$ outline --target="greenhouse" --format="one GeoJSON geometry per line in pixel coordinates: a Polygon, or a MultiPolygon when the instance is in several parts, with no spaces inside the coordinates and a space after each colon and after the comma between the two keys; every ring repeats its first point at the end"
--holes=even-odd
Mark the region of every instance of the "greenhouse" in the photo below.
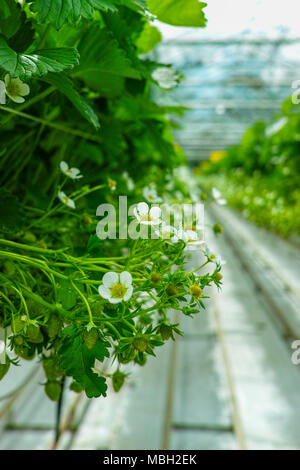
{"type": "Polygon", "coordinates": [[[165,462],[166,457],[200,461],[200,450],[300,450],[300,97],[299,22],[294,0],[255,0],[249,3],[236,0],[83,0],[0,0],[0,273],[0,451],[39,450],[99,451],[103,464],[141,465],[165,462]]]}

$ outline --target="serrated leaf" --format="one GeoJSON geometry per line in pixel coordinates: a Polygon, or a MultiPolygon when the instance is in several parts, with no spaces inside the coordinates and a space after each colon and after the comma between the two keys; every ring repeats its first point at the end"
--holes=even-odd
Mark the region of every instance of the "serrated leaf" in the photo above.
{"type": "Polygon", "coordinates": [[[162,36],[160,32],[156,27],[151,25],[148,23],[146,23],[143,30],[136,43],[138,50],[139,54],[145,54],[149,52],[161,41],[162,37],[162,36]]]}
{"type": "Polygon", "coordinates": [[[92,18],[94,13],[94,9],[104,10],[117,11],[116,0],[50,0],[33,0],[32,5],[32,10],[37,13],[37,21],[40,23],[52,23],[58,30],[66,23],[74,24],[82,17],[87,18],[92,18]]]}
{"type": "Polygon", "coordinates": [[[204,27],[206,23],[206,19],[203,10],[207,5],[206,3],[195,0],[148,0],[147,2],[149,11],[156,16],[159,21],[172,25],[177,26],[200,27],[204,27]]]}
{"type": "Polygon", "coordinates": [[[101,80],[101,75],[102,73],[126,77],[136,78],[140,78],[140,74],[132,66],[123,49],[121,49],[110,31],[109,32],[106,28],[100,29],[97,25],[89,29],[89,30],[80,43],[78,48],[81,58],[80,64],[76,68],[74,71],[74,76],[79,76],[83,78],[87,84],[91,83],[94,88],[96,88],[97,80],[101,80]]]}
{"type": "Polygon", "coordinates": [[[53,85],[62,93],[67,97],[78,110],[94,127],[99,128],[100,126],[98,117],[92,108],[85,100],[75,89],[72,81],[66,75],[62,74],[57,74],[49,73],[43,80],[53,85]]]}
{"type": "Polygon", "coordinates": [[[106,396],[107,385],[105,379],[92,371],[96,358],[101,362],[107,357],[109,357],[109,350],[108,352],[109,343],[99,340],[94,347],[90,351],[85,345],[81,335],[81,331],[74,325],[70,325],[63,330],[62,335],[62,344],[58,352],[61,364],[67,375],[73,377],[85,390],[86,394],[89,398],[102,396],[106,396]]]}
{"type": "Polygon", "coordinates": [[[62,72],[63,70],[73,68],[79,61],[79,56],[77,50],[73,48],[64,48],[46,49],[34,51],[29,54],[21,54],[16,52],[8,46],[7,42],[2,38],[0,38],[0,66],[8,72],[14,77],[19,77],[22,79],[27,79],[32,77],[30,76],[37,76],[41,77],[49,72],[62,72]]]}

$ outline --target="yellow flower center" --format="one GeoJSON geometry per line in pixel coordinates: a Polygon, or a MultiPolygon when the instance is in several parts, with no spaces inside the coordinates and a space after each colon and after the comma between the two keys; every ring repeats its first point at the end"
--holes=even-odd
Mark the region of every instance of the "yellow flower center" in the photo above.
{"type": "Polygon", "coordinates": [[[149,193],[148,198],[149,200],[153,200],[154,198],[154,196],[150,194],[149,193]]]}
{"type": "Polygon", "coordinates": [[[115,283],[110,289],[111,298],[112,297],[118,299],[122,298],[125,296],[127,289],[125,285],[121,283],[115,283]]]}
{"type": "Polygon", "coordinates": [[[63,196],[63,199],[66,205],[67,203],[68,205],[69,199],[67,196],[63,196]]]}
{"type": "Polygon", "coordinates": [[[140,220],[143,221],[152,221],[152,219],[149,213],[145,214],[144,214],[140,216],[140,220]]]}
{"type": "Polygon", "coordinates": [[[65,173],[72,174],[72,170],[71,169],[67,169],[66,171],[67,172],[65,173]]]}
{"type": "Polygon", "coordinates": [[[13,79],[6,85],[6,90],[8,95],[15,96],[22,96],[22,90],[18,81],[17,81],[13,79]]]}
{"type": "Polygon", "coordinates": [[[171,238],[171,232],[169,230],[166,230],[162,231],[162,238],[169,238],[167,239],[171,238]]]}
{"type": "Polygon", "coordinates": [[[217,257],[213,254],[211,254],[210,257],[210,259],[214,259],[217,257]]]}

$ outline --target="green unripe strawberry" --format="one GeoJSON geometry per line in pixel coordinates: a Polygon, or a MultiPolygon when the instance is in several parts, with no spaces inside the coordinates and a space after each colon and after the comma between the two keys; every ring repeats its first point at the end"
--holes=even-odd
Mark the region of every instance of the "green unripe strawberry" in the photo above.
{"type": "Polygon", "coordinates": [[[6,362],[4,364],[0,364],[0,381],[2,380],[7,373],[10,367],[10,362],[8,356],[6,356],[6,362]]]}
{"type": "Polygon", "coordinates": [[[15,337],[14,335],[13,341],[14,339],[14,344],[17,346],[22,346],[24,344],[25,340],[25,338],[21,335],[16,335],[15,337]]]}
{"type": "Polygon", "coordinates": [[[159,273],[153,272],[150,277],[150,281],[153,283],[158,284],[161,280],[161,275],[159,273]]]}
{"type": "Polygon", "coordinates": [[[101,315],[103,310],[103,306],[102,302],[95,302],[91,307],[92,312],[93,316],[99,316],[101,315]]]}
{"type": "Polygon", "coordinates": [[[166,324],[162,324],[160,327],[159,331],[162,339],[165,341],[169,339],[171,337],[172,333],[172,328],[171,326],[166,324]]]}
{"type": "Polygon", "coordinates": [[[213,226],[213,230],[215,234],[219,234],[223,232],[223,228],[221,224],[217,223],[213,226]]]}
{"type": "Polygon", "coordinates": [[[144,325],[148,325],[148,324],[152,323],[152,319],[150,315],[146,313],[142,313],[139,317],[139,322],[144,325]]]}
{"type": "Polygon", "coordinates": [[[63,323],[57,314],[52,314],[49,319],[47,323],[47,331],[50,339],[54,339],[58,334],[61,330],[63,326],[63,323]]]}
{"type": "Polygon", "coordinates": [[[112,383],[114,391],[117,392],[120,390],[124,383],[126,376],[126,374],[122,373],[122,372],[118,370],[113,374],[112,379],[112,383]]]}
{"type": "Polygon", "coordinates": [[[141,336],[136,336],[133,340],[133,346],[137,351],[141,352],[145,352],[148,347],[148,341],[145,337],[141,336]]]}
{"type": "Polygon", "coordinates": [[[167,287],[166,292],[169,297],[174,296],[178,294],[178,289],[176,285],[172,283],[170,283],[167,287]]]}
{"type": "Polygon", "coordinates": [[[76,393],[81,393],[83,390],[82,386],[77,381],[73,381],[70,385],[69,388],[76,393]]]}
{"type": "Polygon", "coordinates": [[[43,342],[44,338],[41,332],[40,327],[33,324],[29,324],[26,331],[26,335],[29,341],[36,344],[43,342]]]}
{"type": "Polygon", "coordinates": [[[190,294],[196,299],[198,299],[202,294],[202,288],[199,286],[194,284],[190,286],[190,294]]]}
{"type": "Polygon", "coordinates": [[[61,385],[59,382],[55,381],[48,381],[45,385],[45,392],[50,399],[50,400],[54,401],[58,401],[60,399],[61,393],[61,385]]]}
{"type": "Polygon", "coordinates": [[[122,364],[126,364],[130,362],[135,359],[136,354],[136,350],[132,349],[124,353],[120,353],[118,356],[118,361],[122,364]]]}
{"type": "Polygon", "coordinates": [[[33,344],[29,344],[28,346],[24,344],[25,345],[19,346],[15,346],[14,350],[16,354],[26,360],[31,360],[34,358],[35,354],[35,347],[33,344]]]}
{"type": "Polygon", "coordinates": [[[99,338],[98,332],[96,328],[92,328],[91,330],[85,330],[83,334],[83,336],[84,342],[88,349],[90,350],[94,347],[97,342],[99,338]]]}
{"type": "Polygon", "coordinates": [[[135,358],[134,361],[136,363],[140,365],[140,366],[144,366],[145,365],[147,360],[147,356],[146,355],[142,353],[138,353],[135,358]]]}
{"type": "Polygon", "coordinates": [[[50,358],[45,358],[43,361],[43,368],[47,379],[50,380],[54,380],[61,376],[63,373],[63,371],[58,361],[55,357],[48,357],[50,358]]]}
{"type": "Polygon", "coordinates": [[[24,321],[20,316],[14,318],[14,329],[16,332],[17,333],[22,332],[26,325],[26,321],[24,321]]]}

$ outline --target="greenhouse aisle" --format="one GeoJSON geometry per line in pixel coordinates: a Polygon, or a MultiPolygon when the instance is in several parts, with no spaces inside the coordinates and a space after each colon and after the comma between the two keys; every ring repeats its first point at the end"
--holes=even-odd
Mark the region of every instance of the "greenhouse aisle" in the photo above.
{"type": "MultiPolygon", "coordinates": [[[[221,253],[227,264],[223,265],[224,286],[221,292],[212,291],[213,303],[195,319],[185,318],[181,324],[186,336],[161,348],[159,358],[149,360],[147,367],[134,367],[125,387],[117,394],[110,390],[106,399],[88,400],[69,391],[65,399],[62,423],[62,435],[58,448],[63,449],[252,449],[300,449],[300,414],[298,403],[300,384],[300,370],[291,362],[291,343],[300,330],[300,319],[296,304],[299,290],[297,271],[300,260],[300,252],[298,248],[254,226],[227,208],[212,207],[207,222],[220,221],[224,226],[224,235],[208,239],[209,246],[216,253],[221,253]]],[[[45,398],[41,386],[32,394],[32,384],[23,386],[14,399],[0,400],[0,412],[2,427],[0,434],[0,449],[52,448],[55,406],[45,398]]],[[[42,376],[36,366],[27,362],[26,373],[35,374],[36,383],[42,382],[42,376]]],[[[197,267],[201,262],[198,251],[189,254],[189,267],[197,267]]]]}

